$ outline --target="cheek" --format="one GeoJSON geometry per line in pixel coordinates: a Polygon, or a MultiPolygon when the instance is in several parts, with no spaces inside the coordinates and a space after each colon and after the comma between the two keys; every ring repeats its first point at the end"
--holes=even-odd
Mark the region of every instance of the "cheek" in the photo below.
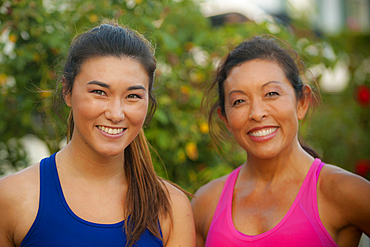
{"type": "Polygon", "coordinates": [[[131,106],[128,106],[125,110],[125,114],[127,119],[128,118],[132,124],[139,125],[143,125],[144,122],[146,117],[148,108],[148,104],[146,103],[142,103],[144,104],[139,104],[131,106]]]}
{"type": "Polygon", "coordinates": [[[72,101],[72,108],[73,112],[85,118],[93,118],[101,112],[102,112],[102,109],[104,109],[104,105],[100,104],[96,104],[99,102],[89,100],[89,98],[84,98],[82,97],[77,100],[72,101]]]}
{"type": "Polygon", "coordinates": [[[246,111],[247,110],[240,109],[237,109],[227,112],[228,121],[230,129],[230,130],[235,131],[239,131],[237,130],[243,129],[246,123],[245,122],[247,119],[248,115],[246,111]]]}
{"type": "Polygon", "coordinates": [[[292,100],[287,100],[283,102],[280,103],[275,109],[275,111],[277,116],[282,122],[287,124],[290,126],[295,127],[293,128],[298,127],[298,119],[296,106],[296,102],[292,100]]]}

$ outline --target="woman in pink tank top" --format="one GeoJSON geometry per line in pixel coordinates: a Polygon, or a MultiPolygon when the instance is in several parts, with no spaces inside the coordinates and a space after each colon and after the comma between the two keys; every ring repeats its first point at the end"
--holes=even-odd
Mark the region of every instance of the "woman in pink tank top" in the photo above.
{"type": "MultiPolygon", "coordinates": [[[[358,246],[362,232],[370,236],[370,184],[367,180],[333,165],[324,164],[313,150],[301,144],[298,138],[299,121],[304,118],[309,108],[313,95],[311,88],[303,80],[304,76],[303,65],[295,51],[281,48],[273,38],[254,37],[242,43],[232,51],[218,68],[216,78],[212,85],[207,98],[210,103],[210,127],[214,119],[213,115],[217,112],[218,116],[237,142],[247,153],[247,161],[230,174],[210,182],[198,190],[192,202],[197,233],[197,247],[251,246],[255,247],[274,246],[278,247],[301,246],[358,246]],[[215,90],[219,97],[214,97],[215,90]]],[[[218,133],[214,130],[213,135],[218,136],[226,133],[218,133]]]]}

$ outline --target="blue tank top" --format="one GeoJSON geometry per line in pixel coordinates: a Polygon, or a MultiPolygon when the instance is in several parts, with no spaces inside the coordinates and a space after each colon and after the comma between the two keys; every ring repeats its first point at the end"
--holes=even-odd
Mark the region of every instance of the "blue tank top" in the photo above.
{"type": "MultiPolygon", "coordinates": [[[[38,212],[36,218],[27,234],[21,243],[21,247],[67,247],[79,247],[83,246],[102,247],[125,247],[127,239],[123,227],[124,221],[113,224],[99,224],[86,221],[75,215],[69,207],[64,197],[60,183],[55,161],[55,154],[47,158],[43,159],[40,163],[40,195],[38,212]]],[[[156,237],[146,229],[134,246],[163,246],[162,241],[156,237]]]]}

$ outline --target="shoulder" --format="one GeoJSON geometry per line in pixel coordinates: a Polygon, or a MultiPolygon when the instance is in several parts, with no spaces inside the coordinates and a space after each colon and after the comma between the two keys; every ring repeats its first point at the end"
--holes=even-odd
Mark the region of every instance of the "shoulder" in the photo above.
{"type": "Polygon", "coordinates": [[[370,225],[367,223],[370,222],[370,212],[369,208],[370,202],[370,182],[359,176],[333,165],[327,164],[323,168],[320,174],[318,184],[318,197],[321,201],[329,210],[328,215],[332,215],[331,218],[336,218],[336,223],[344,222],[342,226],[340,224],[339,227],[345,227],[349,225],[355,226],[370,235],[370,225]]]}
{"type": "Polygon", "coordinates": [[[164,186],[166,191],[167,191],[169,198],[169,203],[170,201],[172,211],[187,211],[191,210],[190,202],[188,197],[180,188],[173,184],[165,180],[162,180],[164,186]]]}
{"type": "Polygon", "coordinates": [[[322,168],[322,170],[319,177],[318,186],[319,191],[325,195],[334,199],[341,196],[340,201],[345,200],[349,198],[358,196],[360,194],[365,195],[362,193],[370,193],[370,182],[363,178],[355,174],[333,165],[327,164],[322,168]]]}
{"type": "Polygon", "coordinates": [[[37,213],[39,197],[39,164],[36,164],[25,169],[19,172],[0,179],[0,218],[2,219],[0,225],[0,234],[4,234],[4,229],[6,229],[13,239],[18,235],[15,231],[22,230],[28,231],[28,229],[24,229],[22,227],[28,228],[27,223],[33,224],[32,223],[37,213]],[[20,225],[21,221],[22,225],[20,225]]]}
{"type": "Polygon", "coordinates": [[[226,181],[229,175],[229,174],[211,181],[208,183],[199,188],[196,192],[193,199],[192,200],[192,205],[193,207],[197,207],[199,205],[204,205],[202,206],[208,205],[208,206],[218,202],[219,199],[226,181]]]}
{"type": "MultiPolygon", "coordinates": [[[[229,175],[224,176],[219,178],[211,181],[198,189],[193,198],[191,202],[193,210],[195,222],[195,225],[197,233],[197,242],[204,243],[215,211],[225,183],[229,175]]],[[[203,244],[199,244],[200,247],[203,244]]]]}
{"type": "Polygon", "coordinates": [[[165,246],[179,246],[180,243],[182,247],[183,246],[195,246],[195,232],[193,215],[189,200],[186,194],[174,185],[167,181],[162,180],[165,188],[167,190],[171,207],[172,219],[171,217],[167,217],[161,220],[161,225],[163,236],[165,246]]]}
{"type": "Polygon", "coordinates": [[[9,175],[1,179],[0,180],[0,199],[1,205],[21,201],[27,199],[29,195],[36,194],[39,189],[39,163],[29,167],[17,173],[9,175]]]}

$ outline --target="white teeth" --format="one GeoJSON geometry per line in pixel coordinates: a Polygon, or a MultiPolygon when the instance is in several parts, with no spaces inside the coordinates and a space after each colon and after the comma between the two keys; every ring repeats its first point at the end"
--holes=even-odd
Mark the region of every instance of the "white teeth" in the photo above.
{"type": "Polygon", "coordinates": [[[250,135],[256,137],[260,137],[268,135],[276,131],[277,127],[273,128],[265,129],[257,131],[250,133],[250,135]]]}
{"type": "Polygon", "coordinates": [[[98,128],[106,133],[115,135],[121,133],[124,129],[125,128],[120,128],[118,129],[116,128],[112,129],[114,128],[109,128],[102,126],[98,126],[98,128]]]}

